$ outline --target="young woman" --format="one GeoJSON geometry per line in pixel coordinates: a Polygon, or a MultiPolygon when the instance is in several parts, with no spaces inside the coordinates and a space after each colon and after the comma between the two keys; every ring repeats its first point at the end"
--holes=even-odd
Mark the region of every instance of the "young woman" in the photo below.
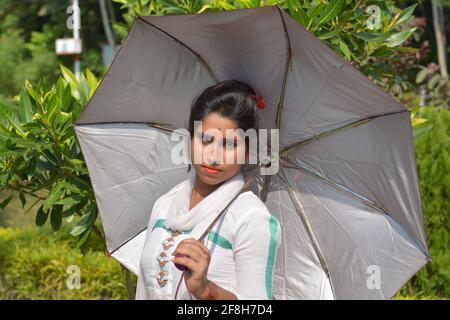
{"type": "Polygon", "coordinates": [[[250,299],[272,299],[272,279],[276,255],[281,239],[280,223],[268,210],[262,201],[251,191],[239,192],[245,183],[241,171],[244,165],[237,161],[238,150],[243,147],[248,160],[248,142],[241,136],[230,138],[225,134],[228,129],[257,129],[258,109],[262,107],[261,97],[256,97],[253,89],[245,83],[235,80],[227,80],[207,88],[195,99],[191,110],[189,126],[191,137],[191,159],[194,170],[190,170],[188,179],[175,186],[155,202],[148,226],[146,239],[140,261],[136,299],[204,299],[219,300],[250,299]],[[199,234],[206,229],[206,224],[230,203],[231,199],[235,199],[204,239],[200,241],[192,235],[199,234]],[[209,129],[218,130],[223,133],[223,141],[217,141],[214,136],[208,135],[209,129]],[[194,161],[194,155],[200,151],[202,161],[194,161]],[[201,121],[201,126],[195,131],[194,121],[201,121]],[[232,163],[227,159],[233,159],[232,163]]]}

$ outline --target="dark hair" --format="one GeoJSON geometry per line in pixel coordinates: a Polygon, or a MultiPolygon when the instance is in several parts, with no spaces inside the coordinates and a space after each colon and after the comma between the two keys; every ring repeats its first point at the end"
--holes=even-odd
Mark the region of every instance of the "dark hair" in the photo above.
{"type": "MultiPolygon", "coordinates": [[[[258,130],[258,121],[257,104],[252,96],[256,94],[255,90],[245,82],[237,80],[224,80],[203,90],[195,99],[191,107],[191,111],[189,121],[189,130],[191,137],[194,137],[194,121],[202,121],[208,114],[216,112],[222,116],[232,120],[236,122],[238,128],[245,131],[252,128],[258,130]]],[[[192,165],[188,164],[188,173],[192,165]]],[[[248,140],[246,144],[248,149],[248,140]]]]}
{"type": "Polygon", "coordinates": [[[194,121],[202,121],[208,114],[216,112],[222,116],[232,120],[236,122],[238,128],[245,130],[252,128],[257,129],[258,121],[258,117],[256,101],[251,96],[256,94],[254,89],[246,83],[238,80],[225,80],[207,88],[203,91],[195,98],[191,108],[189,123],[189,131],[192,138],[194,135],[194,121]]]}

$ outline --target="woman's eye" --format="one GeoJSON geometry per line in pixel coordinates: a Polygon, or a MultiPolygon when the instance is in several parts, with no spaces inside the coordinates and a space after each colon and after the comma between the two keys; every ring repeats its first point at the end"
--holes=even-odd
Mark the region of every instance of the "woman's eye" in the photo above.
{"type": "Polygon", "coordinates": [[[202,139],[202,143],[204,144],[208,144],[212,142],[213,141],[213,137],[209,136],[203,135],[201,139],[202,139]]]}
{"type": "Polygon", "coordinates": [[[230,149],[232,149],[236,147],[237,146],[237,142],[234,140],[226,140],[224,143],[225,148],[230,149]]]}

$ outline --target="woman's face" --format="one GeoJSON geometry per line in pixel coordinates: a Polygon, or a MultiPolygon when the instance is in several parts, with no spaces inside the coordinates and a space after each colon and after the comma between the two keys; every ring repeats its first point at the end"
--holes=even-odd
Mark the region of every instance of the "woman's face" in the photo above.
{"type": "Polygon", "coordinates": [[[191,142],[191,160],[199,178],[204,183],[210,185],[216,185],[228,180],[238,173],[246,156],[245,141],[243,135],[235,132],[237,128],[236,122],[219,114],[214,112],[209,114],[202,119],[201,124],[194,133],[191,142]]]}

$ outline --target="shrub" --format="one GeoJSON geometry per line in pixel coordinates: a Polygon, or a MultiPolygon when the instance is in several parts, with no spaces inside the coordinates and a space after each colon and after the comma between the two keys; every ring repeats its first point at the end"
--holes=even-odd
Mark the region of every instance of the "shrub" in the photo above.
{"type": "Polygon", "coordinates": [[[76,238],[70,235],[70,229],[64,224],[59,232],[53,232],[49,226],[38,228],[31,226],[20,228],[0,228],[0,299],[127,299],[127,293],[123,279],[122,269],[119,263],[112,258],[108,258],[103,251],[89,249],[83,256],[75,246],[76,238]],[[81,282],[80,289],[69,289],[66,282],[71,275],[67,268],[71,265],[79,266],[81,282]]]}
{"type": "Polygon", "coordinates": [[[450,111],[443,109],[439,110],[433,107],[424,107],[420,116],[427,119],[433,126],[431,130],[415,138],[415,146],[422,204],[428,245],[432,261],[419,271],[403,289],[401,294],[408,294],[418,297],[429,296],[450,297],[450,253],[448,249],[450,245],[450,140],[450,111]]]}

